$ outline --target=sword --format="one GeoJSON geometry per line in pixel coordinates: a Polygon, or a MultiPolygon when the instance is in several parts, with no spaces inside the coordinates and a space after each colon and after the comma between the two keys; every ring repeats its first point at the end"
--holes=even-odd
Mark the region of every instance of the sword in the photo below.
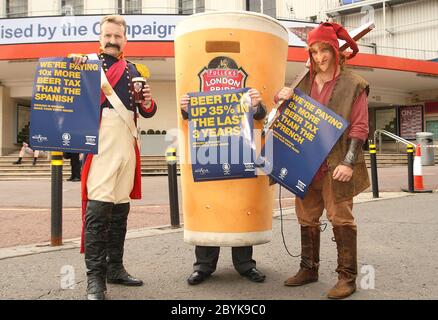
{"type": "MultiPolygon", "coordinates": [[[[272,126],[279,116],[284,105],[285,100],[279,100],[269,113],[266,119],[262,133],[262,136],[264,136],[272,126]]],[[[357,41],[363,37],[376,27],[374,22],[369,22],[349,32],[350,35],[353,40],[357,41]]],[[[308,59],[305,65],[305,69],[294,78],[290,87],[294,89],[298,86],[301,81],[306,77],[309,72],[310,63],[310,59],[308,59]]],[[[348,48],[348,44],[343,40],[339,40],[339,44],[340,46],[339,51],[342,52],[348,48]]]]}

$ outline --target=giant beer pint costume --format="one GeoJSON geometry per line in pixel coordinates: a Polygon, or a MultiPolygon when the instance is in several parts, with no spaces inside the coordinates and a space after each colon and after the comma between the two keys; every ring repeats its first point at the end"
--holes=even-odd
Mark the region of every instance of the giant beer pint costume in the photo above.
{"type": "MultiPolygon", "coordinates": [[[[272,98],[284,84],[288,44],[288,31],[275,20],[265,15],[246,12],[213,12],[192,15],[178,24],[175,34],[176,86],[177,102],[181,95],[191,92],[233,89],[248,87],[258,89],[269,112],[274,103],[272,98]]],[[[259,176],[255,178],[194,182],[190,160],[190,148],[188,136],[188,122],[178,116],[180,133],[179,140],[184,221],[184,241],[191,244],[206,246],[247,246],[265,243],[271,241],[272,231],[273,187],[269,187],[268,176],[259,176]]],[[[262,129],[263,121],[254,121],[254,129],[262,129]]],[[[181,110],[178,104],[177,111],[179,116],[181,110]]]]}

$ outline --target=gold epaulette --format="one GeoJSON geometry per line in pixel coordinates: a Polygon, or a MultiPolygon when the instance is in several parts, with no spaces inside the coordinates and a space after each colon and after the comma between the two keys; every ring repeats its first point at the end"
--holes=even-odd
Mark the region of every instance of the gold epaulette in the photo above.
{"type": "Polygon", "coordinates": [[[66,56],[69,58],[73,57],[71,56],[74,55],[81,55],[82,57],[87,56],[87,54],[75,53],[71,53],[66,56]]]}
{"type": "Polygon", "coordinates": [[[147,79],[150,77],[150,73],[148,67],[146,65],[138,63],[134,63],[135,66],[137,70],[140,74],[143,77],[147,79]]]}

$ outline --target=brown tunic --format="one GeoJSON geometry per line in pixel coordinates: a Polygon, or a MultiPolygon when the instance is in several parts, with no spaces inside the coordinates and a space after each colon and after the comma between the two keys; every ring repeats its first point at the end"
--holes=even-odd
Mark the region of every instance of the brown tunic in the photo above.
{"type": "MultiPolygon", "coordinates": [[[[368,90],[368,84],[364,79],[348,70],[342,70],[329,101],[327,107],[350,122],[350,117],[353,105],[355,100],[364,90],[368,90]]],[[[358,154],[352,177],[349,182],[332,181],[333,191],[335,195],[335,201],[340,202],[352,198],[369,187],[370,183],[362,149],[358,154]]],[[[330,179],[332,179],[334,169],[339,165],[344,158],[347,152],[349,144],[348,134],[348,130],[346,130],[332,149],[327,158],[330,179]]],[[[298,86],[299,89],[310,96],[312,82],[308,74],[298,86]]]]}

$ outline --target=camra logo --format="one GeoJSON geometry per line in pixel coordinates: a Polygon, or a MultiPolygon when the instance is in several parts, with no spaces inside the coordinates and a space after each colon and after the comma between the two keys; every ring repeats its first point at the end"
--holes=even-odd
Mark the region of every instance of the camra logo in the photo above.
{"type": "Polygon", "coordinates": [[[71,135],[68,133],[63,133],[62,136],[63,145],[66,146],[70,146],[71,135]]]}
{"type": "Polygon", "coordinates": [[[287,169],[283,167],[280,171],[280,174],[279,178],[283,180],[284,180],[284,179],[287,175],[288,174],[288,170],[287,169]]]}
{"type": "Polygon", "coordinates": [[[208,67],[204,67],[198,74],[200,81],[200,91],[203,92],[239,89],[245,87],[246,81],[248,75],[242,67],[238,67],[235,61],[229,57],[221,56],[215,58],[209,62],[208,67]]]}
{"type": "Polygon", "coordinates": [[[85,144],[88,145],[94,145],[92,146],[96,145],[96,136],[85,136],[86,141],[85,144]]]}
{"type": "Polygon", "coordinates": [[[231,167],[229,163],[227,162],[225,162],[222,166],[223,171],[224,175],[230,175],[231,167]]]}
{"type": "Polygon", "coordinates": [[[304,192],[304,190],[306,186],[307,185],[300,180],[298,180],[297,183],[296,188],[303,192],[304,192]]]}

